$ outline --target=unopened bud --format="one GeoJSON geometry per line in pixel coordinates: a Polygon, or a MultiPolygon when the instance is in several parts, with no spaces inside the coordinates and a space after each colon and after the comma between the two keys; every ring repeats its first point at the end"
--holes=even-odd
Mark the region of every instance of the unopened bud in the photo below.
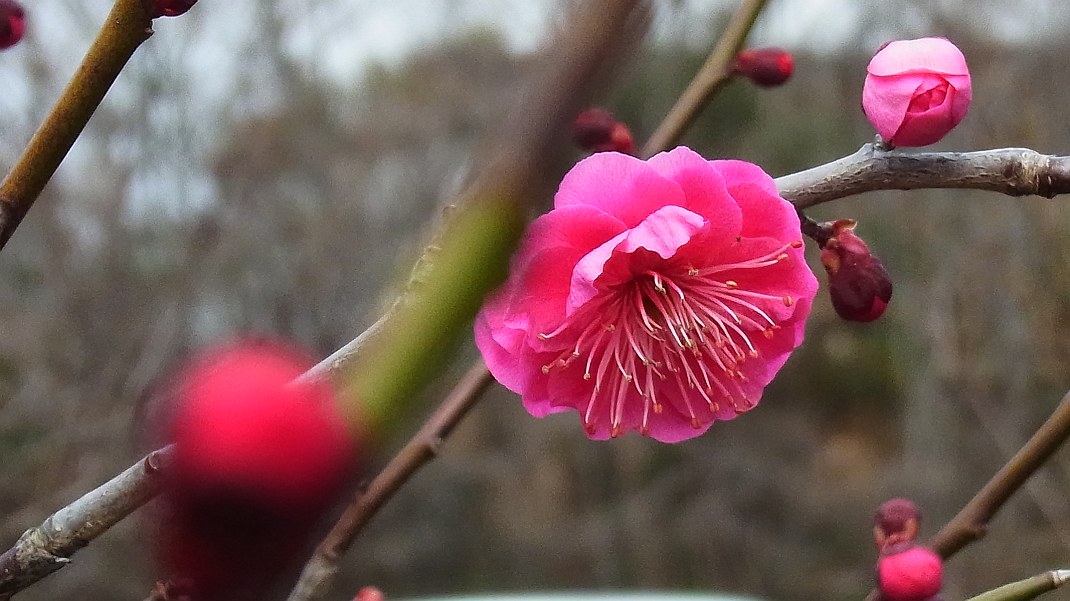
{"type": "Polygon", "coordinates": [[[883,598],[887,601],[926,601],[938,594],[942,586],[942,560],[934,551],[919,546],[909,546],[903,549],[881,555],[877,564],[877,583],[883,598]]]}
{"type": "Polygon", "coordinates": [[[150,17],[155,18],[163,16],[170,17],[180,16],[189,10],[198,0],[143,0],[150,17]]]}
{"type": "Polygon", "coordinates": [[[615,151],[631,155],[634,151],[634,143],[630,130],[624,123],[620,122],[607,110],[600,108],[591,108],[580,113],[572,124],[572,141],[582,149],[591,152],[615,151]]]}
{"type": "Polygon", "coordinates": [[[258,591],[303,548],[310,529],[337,497],[355,459],[352,440],[336,405],[330,385],[324,382],[295,382],[311,361],[283,345],[259,341],[231,344],[201,356],[184,371],[178,383],[173,414],[165,425],[177,445],[172,466],[168,473],[170,494],[165,498],[166,512],[159,539],[162,562],[171,573],[192,580],[200,601],[259,599],[258,591]]]}
{"type": "Polygon", "coordinates": [[[851,321],[868,322],[875,320],[883,314],[891,298],[893,288],[891,278],[880,260],[871,253],[867,245],[853,230],[856,224],[854,220],[844,219],[832,224],[833,234],[822,245],[820,259],[828,274],[830,295],[834,309],[841,318],[851,321]]]}
{"type": "Polygon", "coordinates": [[[792,76],[794,69],[794,61],[792,55],[785,50],[778,48],[760,48],[741,51],[737,56],[733,68],[734,73],[751,79],[755,84],[764,87],[772,87],[784,84],[792,76]]]}
{"type": "Polygon", "coordinates": [[[365,586],[360,589],[355,596],[354,601],[386,601],[385,594],[378,588],[374,586],[365,586]]]}
{"type": "Polygon", "coordinates": [[[921,518],[920,512],[912,501],[902,498],[894,498],[880,505],[874,516],[874,538],[878,551],[882,550],[886,547],[903,542],[913,542],[917,536],[921,518]]]}
{"type": "Polygon", "coordinates": [[[24,11],[21,5],[14,0],[0,0],[0,49],[6,49],[18,43],[23,37],[25,30],[25,18],[24,11]]]}

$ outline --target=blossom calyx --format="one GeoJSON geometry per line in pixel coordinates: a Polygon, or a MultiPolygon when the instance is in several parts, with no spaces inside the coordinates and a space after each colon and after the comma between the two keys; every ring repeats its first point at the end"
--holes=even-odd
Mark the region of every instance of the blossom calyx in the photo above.
{"type": "Polygon", "coordinates": [[[571,129],[572,140],[577,146],[589,152],[595,152],[614,151],[633,155],[635,146],[630,130],[627,125],[619,121],[606,109],[595,107],[586,110],[580,113],[573,122],[571,129]]]}
{"type": "Polygon", "coordinates": [[[920,525],[921,513],[913,502],[904,498],[894,498],[880,505],[874,516],[874,538],[878,551],[882,551],[885,547],[905,542],[910,543],[916,539],[920,525]]]}
{"type": "Polygon", "coordinates": [[[940,140],[962,120],[968,111],[972,96],[971,78],[964,56],[956,46],[945,38],[922,38],[913,40],[894,41],[884,46],[869,63],[862,95],[862,107],[867,117],[884,140],[894,146],[914,147],[932,144],[940,140]]]}
{"type": "Polygon", "coordinates": [[[880,260],[871,253],[867,244],[854,232],[855,220],[844,219],[835,222],[831,225],[832,235],[821,244],[820,259],[828,275],[829,291],[833,306],[839,316],[846,320],[860,322],[874,321],[883,314],[891,298],[893,288],[890,276],[880,260]]]}
{"type": "Polygon", "coordinates": [[[758,85],[764,87],[772,87],[784,84],[792,76],[794,69],[794,60],[791,54],[782,48],[761,48],[745,50],[737,55],[733,67],[733,73],[746,77],[758,85]]]}
{"type": "Polygon", "coordinates": [[[793,206],[778,195],[774,181],[756,165],[740,161],[709,161],[681,146],[645,161],[615,152],[596,153],[578,163],[562,180],[552,211],[531,223],[513,260],[510,276],[501,289],[491,294],[475,322],[475,340],[491,373],[505,386],[519,394],[526,409],[536,417],[575,409],[589,438],[606,439],[633,431],[668,443],[701,435],[714,421],[731,419],[757,405],[763,390],[801,341],[818,283],[803,258],[799,218],[793,206]]]}
{"type": "Polygon", "coordinates": [[[25,15],[23,7],[15,0],[0,0],[0,49],[6,49],[18,43],[22,38],[25,32],[25,15]]]}
{"type": "Polygon", "coordinates": [[[920,546],[904,544],[890,547],[879,557],[877,565],[877,584],[883,598],[887,601],[926,601],[939,593],[942,587],[942,560],[934,551],[920,546]]]}

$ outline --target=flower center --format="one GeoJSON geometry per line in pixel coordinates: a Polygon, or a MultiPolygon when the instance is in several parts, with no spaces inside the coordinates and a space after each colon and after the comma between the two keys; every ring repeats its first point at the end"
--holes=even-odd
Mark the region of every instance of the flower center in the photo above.
{"type": "Polygon", "coordinates": [[[771,338],[780,327],[772,315],[758,306],[772,302],[793,306],[792,296],[777,296],[744,289],[725,272],[764,268],[788,259],[787,249],[802,247],[800,240],[753,259],[701,268],[672,266],[644,271],[629,281],[606,290],[568,318],[556,331],[538,334],[541,340],[570,337],[566,333],[577,332],[575,344],[541,369],[545,374],[583,364],[583,379],[594,381],[583,417],[584,427],[592,433],[601,419],[608,419],[611,437],[622,434],[626,405],[636,401],[632,389],[643,403],[639,432],[647,435],[651,413],[660,414],[664,411],[663,397],[679,392],[679,403],[673,406],[697,429],[702,425],[695,406],[704,402],[712,414],[720,411],[725,400],[736,414],[752,408],[756,400],[748,399],[741,386],[747,380],[742,368],[746,361],[760,356],[752,336],[771,338]]]}

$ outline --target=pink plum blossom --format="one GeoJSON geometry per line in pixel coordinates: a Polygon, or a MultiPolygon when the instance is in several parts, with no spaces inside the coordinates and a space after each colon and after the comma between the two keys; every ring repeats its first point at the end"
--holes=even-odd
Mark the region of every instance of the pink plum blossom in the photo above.
{"type": "Polygon", "coordinates": [[[922,38],[914,40],[893,41],[880,50],[869,63],[862,96],[862,106],[866,115],[883,139],[896,146],[912,147],[932,144],[940,140],[960,122],[967,113],[972,96],[971,79],[964,56],[954,44],[943,38],[922,38]]]}
{"type": "Polygon", "coordinates": [[[590,438],[603,440],[631,430],[670,443],[701,435],[714,421],[731,419],[755,406],[767,385],[801,341],[818,282],[804,260],[798,216],[791,204],[778,196],[774,181],[755,164],[730,160],[709,161],[682,146],[645,161],[615,152],[598,153],[578,163],[565,177],[555,197],[555,208],[532,223],[515,257],[508,282],[489,297],[475,324],[476,342],[491,372],[504,386],[521,395],[524,406],[535,417],[576,409],[590,438]]]}

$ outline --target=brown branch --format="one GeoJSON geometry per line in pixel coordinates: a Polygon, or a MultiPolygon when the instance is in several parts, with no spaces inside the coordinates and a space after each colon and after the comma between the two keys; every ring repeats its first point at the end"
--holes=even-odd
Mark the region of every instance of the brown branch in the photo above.
{"type": "Polygon", "coordinates": [[[50,516],[40,525],[25,532],[11,549],[0,555],[0,599],[6,599],[15,593],[65,566],[73,554],[155,496],[161,489],[161,469],[165,468],[172,452],[172,447],[166,447],[149,454],[119,475],[50,516]]]}
{"type": "Polygon", "coordinates": [[[341,566],[341,559],[371,518],[418,469],[435,457],[442,442],[465,415],[476,403],[493,380],[483,361],[476,361],[444,401],[412,438],[371,482],[365,491],[358,493],[308,562],[289,597],[289,601],[302,601],[323,597],[341,566]]]}
{"type": "Polygon", "coordinates": [[[732,66],[759,14],[768,0],[743,0],[706,61],[643,147],[641,155],[647,157],[670,148],[681,136],[716,93],[732,77],[732,66]]]}
{"type": "Polygon", "coordinates": [[[60,164],[116,78],[134,52],[152,33],[151,22],[140,0],[117,0],[76,72],[10,172],[0,185],[0,250],[5,245],[60,164]]]}
{"type": "Polygon", "coordinates": [[[875,148],[873,144],[867,144],[853,154],[827,164],[775,179],[781,195],[800,209],[865,192],[880,190],[903,190],[945,188],[988,190],[1012,196],[1038,195],[1049,198],[1070,192],[1070,157],[1041,154],[1029,149],[1011,148],[966,152],[904,152],[900,150],[884,151],[875,148]]]}
{"type": "Polygon", "coordinates": [[[1070,393],[1067,393],[1051,415],[1020,449],[984,486],[929,542],[930,546],[946,559],[970,543],[983,537],[990,521],[1006,502],[1025,482],[1070,436],[1070,393]]]}

